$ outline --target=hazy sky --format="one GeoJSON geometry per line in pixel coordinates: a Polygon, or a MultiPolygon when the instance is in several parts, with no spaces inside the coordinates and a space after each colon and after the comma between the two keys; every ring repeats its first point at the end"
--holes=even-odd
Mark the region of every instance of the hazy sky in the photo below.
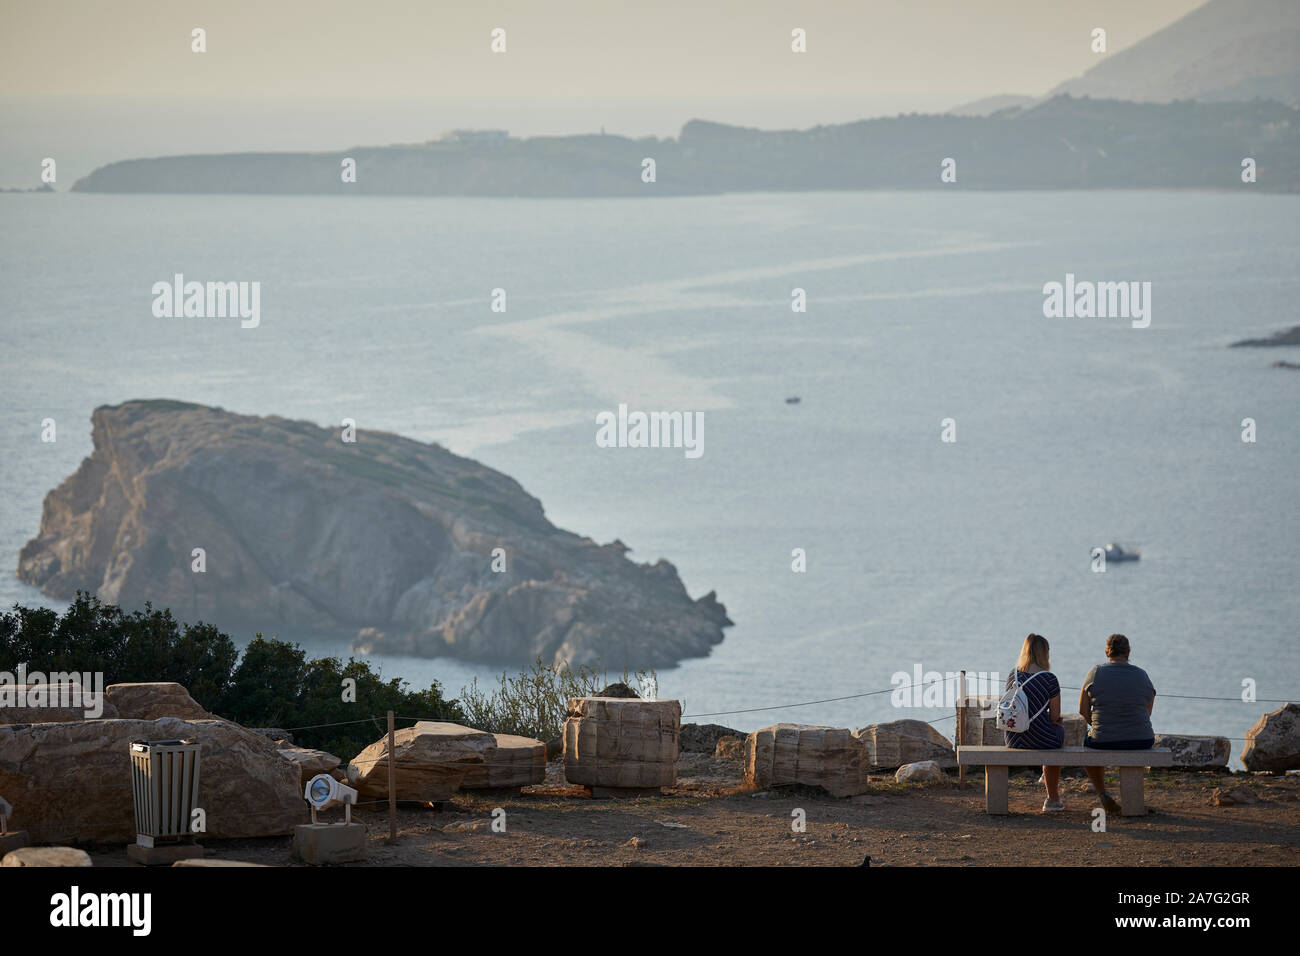
{"type": "Polygon", "coordinates": [[[941,111],[966,101],[1000,93],[1040,94],[1099,61],[1088,45],[1093,27],[1106,27],[1112,54],[1200,6],[1201,0],[567,0],[498,3],[491,0],[56,0],[0,0],[0,186],[40,155],[62,149],[79,175],[88,164],[136,155],[242,149],[329,149],[369,143],[423,141],[455,126],[502,127],[517,135],[607,130],[628,135],[672,135],[691,117],[772,128],[798,128],[907,111],[941,111]],[[807,30],[808,53],[792,54],[789,34],[795,26],[807,30]],[[493,54],[489,47],[493,27],[507,30],[507,53],[493,54]],[[207,32],[207,53],[189,51],[194,26],[207,32]]]}
{"type": "Polygon", "coordinates": [[[733,0],[534,0],[528,3],[481,0],[115,0],[52,0],[47,4],[3,0],[0,59],[3,90],[8,94],[92,93],[201,97],[262,96],[453,96],[555,98],[610,96],[679,98],[704,93],[717,97],[866,94],[1039,93],[1096,62],[1088,41],[1092,27],[1107,27],[1112,51],[1128,45],[1198,6],[1200,0],[733,0]],[[808,30],[808,54],[796,57],[788,48],[793,26],[808,30]],[[489,30],[506,28],[509,51],[495,55],[489,51],[489,30]],[[190,53],[190,30],[207,29],[208,53],[190,53]]]}

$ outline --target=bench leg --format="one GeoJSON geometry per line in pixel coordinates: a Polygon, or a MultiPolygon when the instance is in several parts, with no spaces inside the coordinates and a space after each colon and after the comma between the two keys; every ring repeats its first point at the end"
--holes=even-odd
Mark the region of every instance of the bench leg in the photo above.
{"type": "Polygon", "coordinates": [[[1008,766],[985,766],[986,788],[986,812],[990,814],[1008,814],[1008,790],[1009,770],[1008,766]]]}
{"type": "Polygon", "coordinates": [[[1140,816],[1145,814],[1144,799],[1144,788],[1145,768],[1141,767],[1119,767],[1122,816],[1140,816]]]}

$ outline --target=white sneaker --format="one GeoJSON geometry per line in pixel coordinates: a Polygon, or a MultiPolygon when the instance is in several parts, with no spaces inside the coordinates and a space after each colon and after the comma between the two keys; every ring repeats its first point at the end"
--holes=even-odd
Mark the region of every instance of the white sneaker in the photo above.
{"type": "Polygon", "coordinates": [[[1054,800],[1049,797],[1044,802],[1042,809],[1043,812],[1048,812],[1063,811],[1065,808],[1062,800],[1058,799],[1054,800]]]}

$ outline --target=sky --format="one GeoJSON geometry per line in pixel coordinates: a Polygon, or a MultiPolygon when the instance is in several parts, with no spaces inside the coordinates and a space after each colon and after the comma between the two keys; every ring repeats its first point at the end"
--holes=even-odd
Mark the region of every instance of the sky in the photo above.
{"type": "Polygon", "coordinates": [[[60,180],[108,161],[136,156],[255,149],[340,149],[355,145],[425,141],[452,127],[506,128],[515,136],[596,132],[672,137],[692,117],[767,128],[800,128],[910,111],[935,112],[993,94],[1039,94],[1099,62],[1090,45],[1092,28],[1105,27],[1110,55],[1183,16],[1203,0],[546,0],[503,2],[491,0],[115,0],[0,1],[0,185],[24,184],[43,155],[65,154],[60,180]],[[792,29],[806,30],[807,53],[790,52],[792,29]],[[207,52],[191,52],[191,30],[205,29],[207,52]],[[490,51],[492,29],[506,30],[506,52],[490,51]]]}

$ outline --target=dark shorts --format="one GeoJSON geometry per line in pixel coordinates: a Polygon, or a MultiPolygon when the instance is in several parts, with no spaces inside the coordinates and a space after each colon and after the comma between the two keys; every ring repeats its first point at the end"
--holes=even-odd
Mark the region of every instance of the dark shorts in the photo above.
{"type": "Polygon", "coordinates": [[[1154,737],[1141,740],[1111,741],[1102,742],[1096,741],[1088,735],[1084,737],[1084,747],[1100,750],[1138,750],[1151,749],[1154,744],[1154,737]]]}

